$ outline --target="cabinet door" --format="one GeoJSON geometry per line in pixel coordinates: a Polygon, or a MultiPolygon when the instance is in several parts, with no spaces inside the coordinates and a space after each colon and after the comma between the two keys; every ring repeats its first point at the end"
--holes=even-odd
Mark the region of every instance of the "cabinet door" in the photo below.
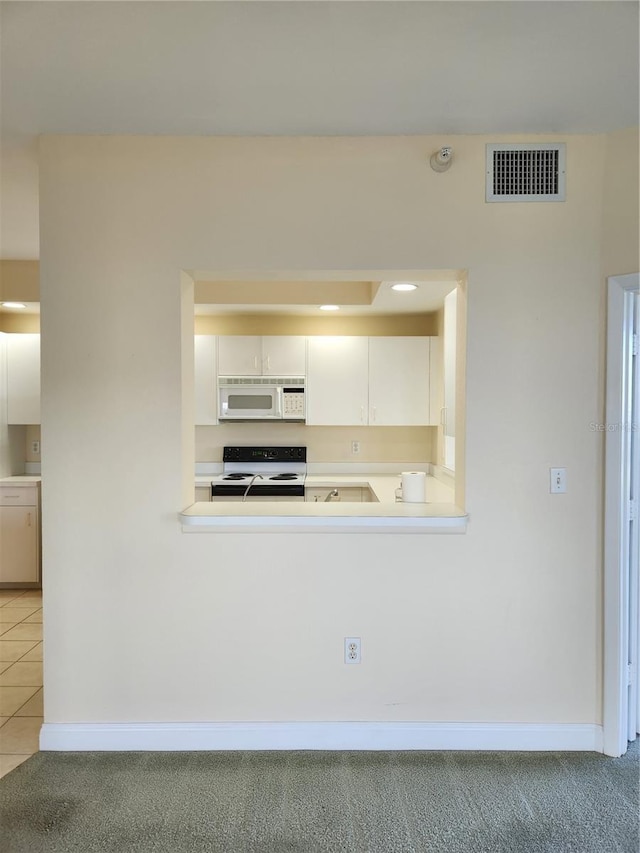
{"type": "Polygon", "coordinates": [[[430,398],[430,414],[429,425],[440,425],[443,403],[443,382],[442,349],[443,341],[441,337],[433,336],[429,338],[430,344],[429,378],[430,398]]]}
{"type": "Polygon", "coordinates": [[[40,424],[40,334],[7,334],[7,418],[9,424],[40,424]]]}
{"type": "Polygon", "coordinates": [[[263,375],[279,376],[283,377],[292,376],[306,376],[306,338],[302,336],[263,336],[262,341],[262,365],[263,375]]]}
{"type": "Polygon", "coordinates": [[[369,341],[369,425],[428,425],[430,421],[430,399],[429,376],[430,346],[429,337],[371,337],[369,341]]]}
{"type": "Polygon", "coordinates": [[[194,421],[196,425],[215,425],[217,421],[217,383],[216,360],[216,336],[210,335],[194,335],[194,421]]]}
{"type": "Polygon", "coordinates": [[[38,518],[36,506],[0,506],[0,583],[13,582],[38,582],[38,518]]]}
{"type": "Polygon", "coordinates": [[[307,424],[318,425],[360,425],[368,421],[368,338],[352,336],[334,337],[313,336],[308,339],[308,367],[306,388],[307,424]]]}
{"type": "Polygon", "coordinates": [[[258,336],[241,336],[230,335],[218,337],[218,376],[237,375],[241,376],[262,375],[262,338],[258,336]]]}

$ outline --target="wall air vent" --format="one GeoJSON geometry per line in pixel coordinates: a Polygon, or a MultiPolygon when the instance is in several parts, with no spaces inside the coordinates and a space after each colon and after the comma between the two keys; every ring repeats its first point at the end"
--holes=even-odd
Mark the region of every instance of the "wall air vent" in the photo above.
{"type": "Polygon", "coordinates": [[[565,164],[566,152],[564,143],[552,144],[489,144],[486,148],[486,202],[544,202],[565,200],[565,164]]]}

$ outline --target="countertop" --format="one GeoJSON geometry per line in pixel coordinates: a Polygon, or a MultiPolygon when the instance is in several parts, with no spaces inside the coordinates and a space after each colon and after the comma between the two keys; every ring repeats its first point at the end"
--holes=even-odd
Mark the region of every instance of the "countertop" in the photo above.
{"type": "MultiPolygon", "coordinates": [[[[323,502],[198,502],[185,509],[179,516],[185,532],[236,532],[243,531],[266,532],[435,532],[461,533],[466,529],[467,514],[455,506],[453,489],[433,476],[427,476],[427,503],[404,503],[395,501],[395,491],[400,485],[400,476],[354,474],[350,475],[322,473],[307,475],[304,485],[311,488],[332,487],[363,487],[371,489],[375,498],[373,502],[349,502],[345,501],[323,502]]],[[[196,478],[196,485],[209,485],[212,477],[201,475],[196,478]]]]}
{"type": "Polygon", "coordinates": [[[41,482],[41,475],[16,475],[3,478],[0,478],[0,484],[8,484],[12,486],[23,486],[36,484],[41,482]]]}

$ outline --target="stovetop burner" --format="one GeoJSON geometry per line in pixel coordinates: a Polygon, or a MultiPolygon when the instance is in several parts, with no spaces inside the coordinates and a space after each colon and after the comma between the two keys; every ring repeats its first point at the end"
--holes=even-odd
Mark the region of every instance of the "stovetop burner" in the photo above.
{"type": "Polygon", "coordinates": [[[223,478],[225,480],[240,480],[254,476],[249,473],[233,472],[235,473],[230,473],[226,474],[223,478]]]}
{"type": "Polygon", "coordinates": [[[279,481],[286,480],[292,480],[299,479],[299,475],[294,473],[281,473],[276,475],[268,478],[271,480],[279,481]]]}

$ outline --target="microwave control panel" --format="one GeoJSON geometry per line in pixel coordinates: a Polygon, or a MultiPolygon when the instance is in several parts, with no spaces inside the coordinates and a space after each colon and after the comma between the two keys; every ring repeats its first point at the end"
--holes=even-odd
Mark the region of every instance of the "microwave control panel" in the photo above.
{"type": "Polygon", "coordinates": [[[303,420],[305,416],[304,389],[300,388],[285,388],[283,391],[283,418],[303,420]]]}

